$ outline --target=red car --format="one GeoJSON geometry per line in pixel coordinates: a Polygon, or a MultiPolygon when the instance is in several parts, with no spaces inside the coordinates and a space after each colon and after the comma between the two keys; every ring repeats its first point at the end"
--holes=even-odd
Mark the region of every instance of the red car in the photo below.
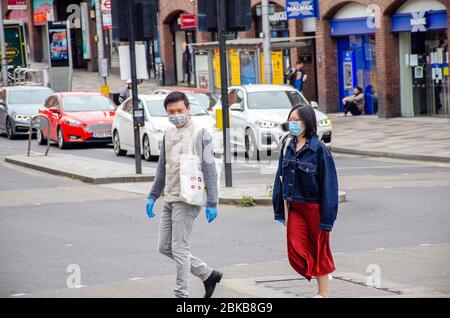
{"type": "Polygon", "coordinates": [[[70,144],[90,142],[105,143],[112,143],[112,137],[111,130],[115,112],[115,106],[110,99],[99,93],[95,93],[66,92],[64,93],[56,93],[47,98],[43,107],[39,109],[39,114],[43,114],[50,119],[50,132],[45,129],[37,132],[37,140],[40,145],[46,144],[47,137],[52,141],[56,141],[60,149],[67,148],[70,144]]]}

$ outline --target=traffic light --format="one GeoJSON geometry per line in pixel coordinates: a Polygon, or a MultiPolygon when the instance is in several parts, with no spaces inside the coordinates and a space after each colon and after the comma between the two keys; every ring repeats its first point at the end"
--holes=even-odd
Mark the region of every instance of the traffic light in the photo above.
{"type": "MultiPolygon", "coordinates": [[[[134,5],[132,6],[133,14],[133,19],[132,23],[135,28],[135,39],[138,41],[152,40],[157,27],[157,0],[134,0],[134,5]]],[[[117,0],[112,0],[111,6],[113,38],[116,41],[128,41],[128,6],[131,1],[117,0]]]]}
{"type": "MultiPolygon", "coordinates": [[[[225,1],[226,11],[225,13],[226,17],[226,31],[238,32],[239,31],[249,31],[251,28],[252,15],[251,17],[251,0],[222,0],[225,1]]],[[[199,30],[202,32],[206,32],[217,31],[217,0],[198,0],[198,18],[199,30]]]]}

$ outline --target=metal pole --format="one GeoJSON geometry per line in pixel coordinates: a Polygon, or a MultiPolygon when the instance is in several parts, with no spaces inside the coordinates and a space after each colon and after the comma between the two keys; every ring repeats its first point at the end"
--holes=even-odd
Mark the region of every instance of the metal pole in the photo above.
{"type": "Polygon", "coordinates": [[[105,55],[104,43],[103,30],[102,23],[101,4],[101,0],[97,0],[95,1],[96,23],[97,43],[98,57],[98,72],[101,79],[101,85],[104,86],[107,84],[107,77],[101,75],[106,75],[101,73],[102,67],[102,60],[104,59],[105,55]]]}
{"type": "Polygon", "coordinates": [[[4,7],[0,6],[0,44],[1,56],[1,60],[2,78],[3,86],[8,86],[8,72],[6,56],[6,49],[5,36],[3,20],[3,8],[4,7]]]}
{"type": "Polygon", "coordinates": [[[218,34],[220,57],[221,86],[222,106],[223,137],[224,151],[225,182],[226,187],[232,187],[232,174],[231,159],[230,144],[229,119],[228,90],[227,57],[227,53],[225,33],[226,23],[226,9],[225,0],[217,0],[218,34]]]}
{"type": "Polygon", "coordinates": [[[264,63],[264,78],[266,84],[272,84],[272,73],[271,50],[271,36],[270,32],[269,13],[269,0],[262,0],[261,6],[262,10],[262,19],[263,41],[264,63]]]}
{"type": "Polygon", "coordinates": [[[133,115],[134,136],[135,156],[136,174],[141,174],[142,172],[141,152],[140,137],[140,127],[136,124],[135,112],[138,108],[138,95],[137,82],[136,65],[135,42],[135,31],[133,23],[134,19],[133,18],[135,8],[135,4],[134,0],[128,0],[128,34],[130,57],[131,78],[132,82],[132,93],[133,115]]]}

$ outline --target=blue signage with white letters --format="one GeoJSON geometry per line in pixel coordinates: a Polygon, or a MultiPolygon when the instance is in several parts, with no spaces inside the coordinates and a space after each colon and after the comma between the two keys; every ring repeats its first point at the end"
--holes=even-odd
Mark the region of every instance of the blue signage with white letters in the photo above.
{"type": "Polygon", "coordinates": [[[318,0],[286,0],[286,13],[288,19],[301,19],[308,18],[319,17],[319,9],[318,0]]]}

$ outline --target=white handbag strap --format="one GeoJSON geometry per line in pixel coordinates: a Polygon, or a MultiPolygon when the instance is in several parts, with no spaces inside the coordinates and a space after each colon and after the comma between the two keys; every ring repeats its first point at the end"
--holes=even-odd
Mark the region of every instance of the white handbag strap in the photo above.
{"type": "Polygon", "coordinates": [[[193,133],[193,138],[191,144],[190,142],[189,150],[189,154],[195,155],[195,148],[197,140],[199,134],[202,130],[202,127],[200,127],[196,126],[193,133]]]}

